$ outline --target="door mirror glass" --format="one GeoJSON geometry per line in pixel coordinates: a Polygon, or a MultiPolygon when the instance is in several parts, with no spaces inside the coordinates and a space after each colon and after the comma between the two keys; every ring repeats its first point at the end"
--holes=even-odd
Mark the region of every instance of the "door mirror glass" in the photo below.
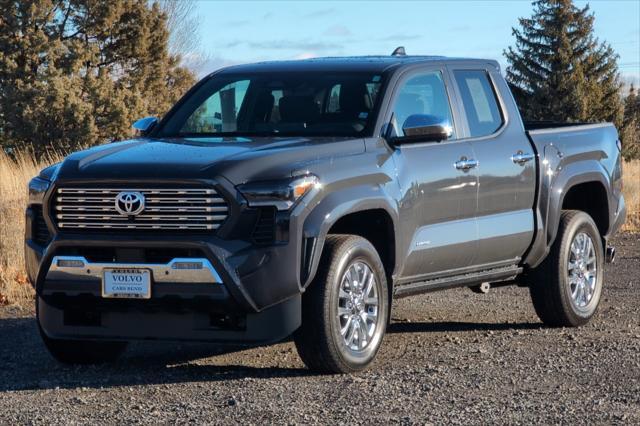
{"type": "Polygon", "coordinates": [[[405,141],[418,140],[426,142],[435,141],[442,141],[451,137],[453,130],[450,121],[446,118],[436,116],[427,114],[415,114],[409,116],[405,121],[402,127],[403,137],[397,138],[399,142],[405,141]]]}
{"type": "Polygon", "coordinates": [[[132,126],[140,135],[145,135],[158,123],[158,119],[155,117],[145,117],[134,122],[132,126]]]}

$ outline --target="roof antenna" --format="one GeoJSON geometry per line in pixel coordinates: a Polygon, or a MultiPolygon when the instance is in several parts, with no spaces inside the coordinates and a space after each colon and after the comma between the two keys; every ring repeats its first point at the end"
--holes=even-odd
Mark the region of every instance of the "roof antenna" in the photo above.
{"type": "Polygon", "coordinates": [[[406,54],[404,46],[398,46],[393,52],[391,56],[406,56],[406,54]]]}

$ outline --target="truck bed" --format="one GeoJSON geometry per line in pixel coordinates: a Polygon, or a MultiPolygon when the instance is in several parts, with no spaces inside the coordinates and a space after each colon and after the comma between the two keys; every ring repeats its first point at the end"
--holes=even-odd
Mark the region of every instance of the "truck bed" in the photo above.
{"type": "MultiPolygon", "coordinates": [[[[605,240],[619,228],[624,218],[625,206],[620,193],[621,189],[620,145],[616,128],[612,123],[561,123],[546,121],[548,122],[525,122],[526,132],[536,152],[539,161],[537,218],[539,227],[546,230],[545,235],[538,233],[536,239],[544,239],[534,243],[534,247],[542,247],[549,244],[555,237],[559,215],[562,210],[566,189],[584,182],[596,181],[601,184],[594,189],[601,189],[607,202],[600,202],[593,211],[597,211],[602,223],[607,224],[600,230],[605,240]]],[[[530,252],[527,262],[535,265],[547,254],[535,248],[530,252]]],[[[598,193],[594,192],[588,197],[581,201],[587,205],[597,199],[602,200],[598,193]]]]}

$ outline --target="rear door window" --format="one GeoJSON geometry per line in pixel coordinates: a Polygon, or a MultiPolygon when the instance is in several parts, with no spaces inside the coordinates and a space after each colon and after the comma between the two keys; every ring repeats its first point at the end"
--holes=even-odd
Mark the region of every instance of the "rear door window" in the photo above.
{"type": "Polygon", "coordinates": [[[461,95],[463,105],[468,123],[471,137],[480,137],[490,135],[496,132],[503,125],[503,117],[499,107],[497,98],[486,71],[480,70],[458,70],[453,73],[461,95]]]}

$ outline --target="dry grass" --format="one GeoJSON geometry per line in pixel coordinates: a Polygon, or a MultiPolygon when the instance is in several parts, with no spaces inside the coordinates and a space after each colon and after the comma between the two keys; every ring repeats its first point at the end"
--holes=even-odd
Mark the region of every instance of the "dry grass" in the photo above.
{"type": "Polygon", "coordinates": [[[23,303],[33,300],[33,291],[27,280],[24,270],[23,241],[25,220],[24,211],[27,201],[27,184],[30,179],[38,174],[39,170],[62,159],[62,155],[56,154],[47,155],[36,159],[29,150],[19,151],[13,160],[0,149],[0,305],[11,303],[23,303]]]}
{"type": "MultiPolygon", "coordinates": [[[[27,281],[24,271],[23,244],[24,226],[24,210],[27,200],[27,182],[43,168],[61,160],[64,156],[55,153],[37,159],[28,151],[19,152],[14,159],[10,158],[0,149],[0,304],[27,303],[33,300],[33,291],[27,281]]],[[[627,217],[623,230],[634,232],[640,232],[640,160],[635,160],[624,164],[624,192],[628,210],[627,217]]]]}
{"type": "Polygon", "coordinates": [[[636,232],[640,232],[640,160],[632,160],[623,164],[623,174],[624,186],[623,191],[627,208],[627,218],[625,224],[622,229],[625,231],[636,232]]]}

